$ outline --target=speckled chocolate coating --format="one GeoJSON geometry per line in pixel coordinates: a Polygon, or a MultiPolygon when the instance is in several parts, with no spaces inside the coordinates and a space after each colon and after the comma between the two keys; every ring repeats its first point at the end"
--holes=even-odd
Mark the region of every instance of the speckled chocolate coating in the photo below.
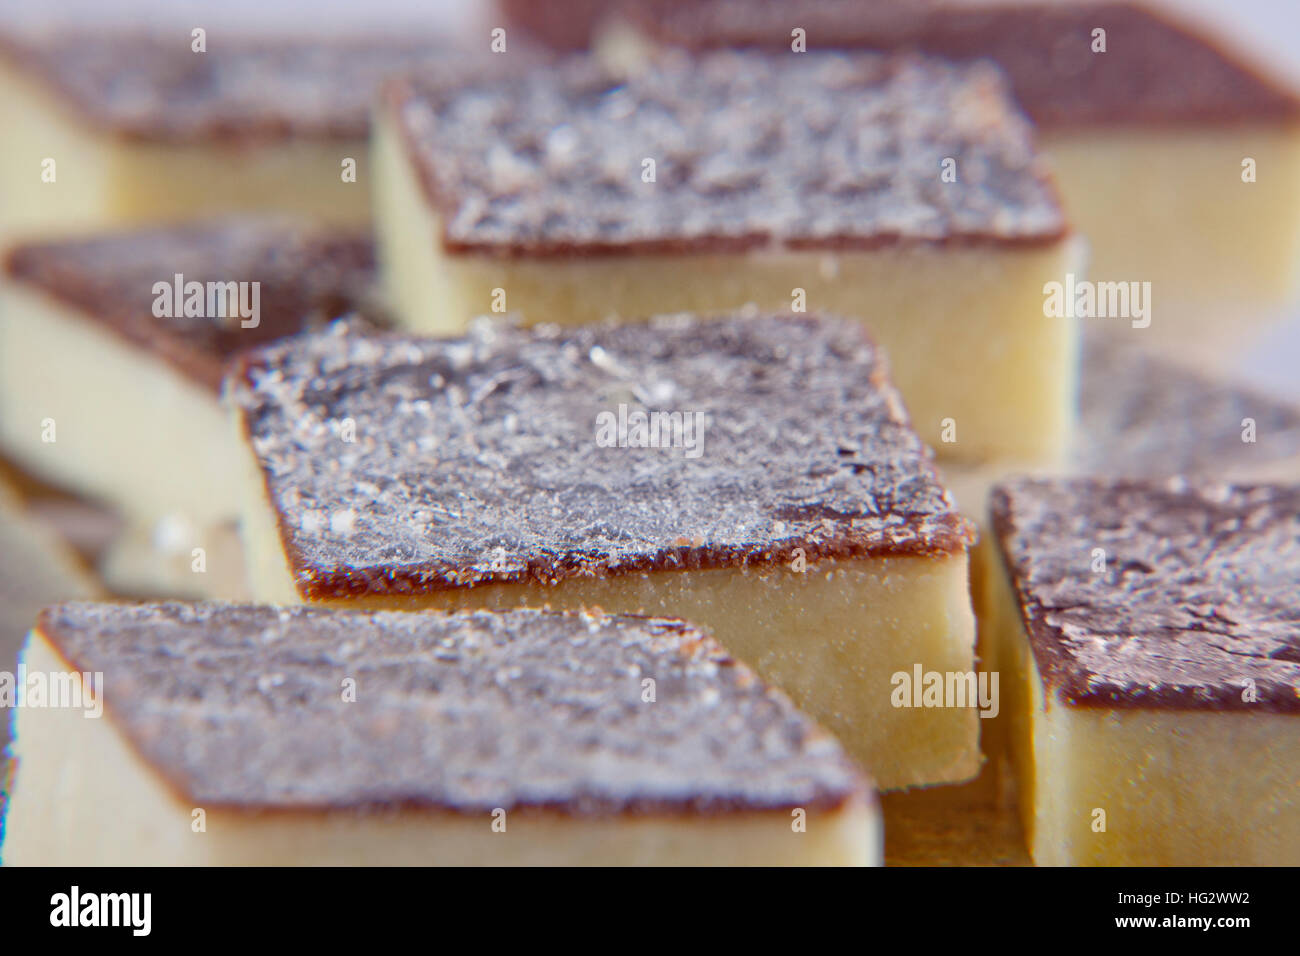
{"type": "Polygon", "coordinates": [[[91,125],[125,139],[176,143],[272,141],[297,138],[339,141],[363,139],[368,135],[370,107],[383,79],[410,67],[455,72],[464,56],[424,39],[410,37],[302,38],[253,38],[209,30],[206,53],[193,52],[188,29],[166,34],[60,31],[34,35],[0,37],[0,57],[39,79],[91,125]]]}
{"type": "Polygon", "coordinates": [[[1188,474],[1240,477],[1262,469],[1275,472],[1282,462],[1296,462],[1294,478],[1300,481],[1300,408],[1262,393],[1179,365],[1109,336],[1086,336],[1080,383],[1080,415],[1076,430],[1073,464],[1077,472],[1115,477],[1160,477],[1188,474]],[[1243,442],[1243,421],[1250,417],[1256,424],[1256,442],[1243,442]]]}
{"type": "Polygon", "coordinates": [[[670,54],[626,81],[606,75],[591,59],[571,58],[545,70],[471,83],[453,83],[422,75],[391,84],[386,94],[412,163],[439,219],[448,251],[524,255],[743,250],[777,245],[792,248],[866,248],[902,242],[1044,244],[1066,234],[1065,218],[1033,143],[1029,125],[1014,108],[996,71],[984,65],[955,66],[933,59],[833,54],[776,57],[759,54],[717,53],[699,58],[670,54]],[[957,182],[941,181],[945,158],[956,159],[957,182]],[[655,159],[655,182],[643,182],[643,159],[655,159]]]}
{"type": "Polygon", "coordinates": [[[1226,48],[1219,39],[1133,2],[1080,2],[1073,0],[792,0],[622,0],[626,15],[641,29],[663,41],[690,47],[733,46],[790,50],[792,28],[805,29],[808,49],[913,49],[960,60],[991,58],[1006,72],[1019,103],[1038,123],[1055,128],[1117,124],[1234,123],[1251,120],[1300,122],[1300,96],[1226,48]],[[1106,30],[1106,53],[1092,52],[1092,30],[1106,30]]]}
{"type": "Polygon", "coordinates": [[[867,783],[836,742],[703,633],[680,621],[529,610],[444,614],[170,604],[136,606],[78,603],[44,611],[38,626],[76,671],[102,671],[106,714],[184,799],[205,807],[306,809],[410,807],[488,814],[494,809],[543,808],[569,814],[759,810],[836,806],[869,795],[867,783]],[[645,679],[655,680],[655,701],[642,701],[645,679]],[[355,701],[343,701],[344,679],[355,680],[355,701]]]}
{"type": "Polygon", "coordinates": [[[397,594],[509,581],[551,584],[570,577],[767,563],[786,560],[796,547],[815,557],[949,553],[968,546],[972,532],[935,476],[929,451],[911,429],[877,351],[857,322],[797,317],[730,316],[707,319],[678,316],[619,326],[517,328],[481,320],[465,340],[356,335],[345,328],[286,341],[246,356],[231,387],[278,518],[284,547],[302,596],[397,594]],[[631,409],[704,414],[705,440],[697,459],[678,448],[599,447],[596,418],[622,403],[631,409]],[[356,441],[341,438],[350,419],[356,441]]]}
{"type": "Polygon", "coordinates": [[[5,277],[52,297],[103,324],[135,346],[154,352],[184,374],[213,391],[219,390],[225,362],[234,353],[329,321],[353,310],[364,310],[372,324],[383,318],[370,303],[375,276],[372,240],[362,234],[303,227],[285,221],[245,219],[200,225],[164,228],[19,246],[10,251],[4,262],[5,277]],[[154,317],[155,282],[173,283],[177,273],[187,282],[260,282],[260,323],[245,329],[238,318],[154,317]]]}
{"type": "Polygon", "coordinates": [[[1031,648],[1044,684],[1072,704],[1108,707],[1300,712],[1300,486],[1234,486],[1178,478],[1159,483],[1086,479],[1017,479],[993,491],[993,524],[1019,598],[1031,648]],[[1106,549],[1106,572],[1093,573],[1093,548],[1106,549]],[[1243,701],[1247,678],[1255,681],[1257,701],[1243,701]]]}

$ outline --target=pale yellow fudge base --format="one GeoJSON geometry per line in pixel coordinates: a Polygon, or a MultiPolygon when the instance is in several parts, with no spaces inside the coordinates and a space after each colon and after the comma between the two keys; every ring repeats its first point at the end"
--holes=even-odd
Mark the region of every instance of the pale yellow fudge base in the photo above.
{"type": "MultiPolygon", "coordinates": [[[[88,720],[79,709],[19,709],[17,727],[18,771],[0,854],[5,865],[876,865],[883,855],[878,810],[858,801],[832,811],[808,811],[804,832],[797,832],[792,811],[676,816],[659,815],[586,818],[522,811],[505,814],[505,832],[495,832],[492,814],[468,815],[431,811],[290,811],[258,812],[191,806],[182,801],[121,737],[108,715],[88,720]]],[[[42,635],[35,633],[26,656],[29,671],[66,671],[66,666],[42,635]]]]}
{"type": "Polygon", "coordinates": [[[1151,326],[1137,330],[1123,318],[1087,319],[1089,325],[1152,342],[1169,351],[1218,365],[1249,347],[1300,290],[1300,127],[1240,125],[1223,128],[1047,131],[1040,137],[1054,167],[1070,221],[1090,242],[1089,278],[1098,281],[1151,281],[1151,326]],[[1242,182],[1242,161],[1248,157],[1256,161],[1256,182],[1242,182]]]}
{"type": "Polygon", "coordinates": [[[0,449],[33,475],[77,494],[112,505],[126,515],[150,522],[169,515],[182,515],[197,527],[215,526],[238,515],[236,452],[219,398],[145,350],[136,347],[98,323],[40,293],[7,282],[0,292],[0,449]]]}
{"type": "Polygon", "coordinates": [[[1034,861],[1039,865],[1159,866],[1300,865],[1300,715],[1149,709],[1111,709],[1071,706],[1043,687],[1005,572],[990,582],[997,608],[989,622],[996,632],[1005,716],[1024,829],[1034,861]]]}
{"type": "MultiPolygon", "coordinates": [[[[819,562],[801,573],[786,567],[655,572],[568,580],[555,587],[509,584],[341,602],[351,606],[460,609],[550,605],[555,608],[599,607],[610,613],[627,612],[684,618],[711,631],[728,650],[790,696],[798,706],[831,731],[883,789],[968,780],[980,767],[978,711],[971,707],[893,707],[891,677],[921,664],[924,671],[969,673],[974,670],[974,621],[968,589],[966,554],[943,557],[899,557],[819,562]]],[[[301,603],[259,475],[242,528],[254,601],[281,604],[301,603]]]]}
{"type": "Polygon", "coordinates": [[[368,143],[363,139],[333,142],[299,139],[243,145],[218,139],[192,145],[133,141],[98,130],[28,76],[0,62],[0,112],[10,133],[0,154],[0,239],[41,238],[137,224],[175,222],[244,212],[296,214],[339,225],[363,225],[369,222],[369,191],[366,185],[368,143]],[[343,182],[343,159],[356,160],[357,182],[343,182]],[[54,160],[54,182],[43,181],[50,160],[54,160]]]}
{"type": "Polygon", "coordinates": [[[170,517],[151,524],[140,522],[127,526],[113,539],[98,565],[98,571],[105,584],[113,593],[134,598],[244,601],[250,599],[242,544],[236,522],[198,529],[182,518],[170,517]]]}
{"type": "Polygon", "coordinates": [[[681,311],[716,313],[752,304],[767,311],[791,312],[796,288],[804,290],[806,311],[860,317],[887,353],[893,380],[902,394],[914,426],[942,457],[976,461],[1004,457],[1054,461],[1064,453],[1072,421],[1076,355],[1075,323],[1069,319],[1044,317],[1044,285],[1071,272],[1082,276],[1081,243],[1070,241],[1030,249],[911,247],[840,253],[775,251],[710,255],[643,255],[530,259],[441,254],[441,231],[387,118],[376,122],[374,150],[378,252],[385,288],[398,320],[414,331],[442,335],[460,334],[471,317],[494,311],[496,290],[505,290],[504,308],[530,322],[583,323],[611,317],[635,318],[681,311]]]}

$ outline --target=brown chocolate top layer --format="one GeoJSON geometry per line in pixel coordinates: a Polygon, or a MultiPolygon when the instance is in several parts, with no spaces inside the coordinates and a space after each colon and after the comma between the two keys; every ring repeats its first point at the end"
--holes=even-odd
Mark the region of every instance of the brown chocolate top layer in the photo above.
{"type": "Polygon", "coordinates": [[[387,92],[415,166],[440,220],[448,250],[527,255],[672,251],[728,251],[777,245],[793,248],[868,247],[899,242],[1047,243],[1066,234],[1066,222],[1026,122],[1011,103],[996,71],[985,65],[956,66],[924,58],[826,54],[796,56],[720,53],[694,58],[675,52],[626,80],[609,76],[590,58],[571,58],[544,70],[464,84],[419,75],[393,84],[387,92]],[[956,160],[956,182],[942,182],[944,159],[956,160]],[[643,181],[647,158],[655,161],[654,182],[643,181]]]}
{"type": "Polygon", "coordinates": [[[22,245],[10,251],[3,266],[7,277],[37,289],[105,325],[132,344],[155,353],[186,375],[214,391],[219,390],[226,360],[238,350],[265,343],[326,322],[352,310],[365,309],[373,320],[380,318],[369,304],[374,277],[373,247],[369,236],[297,225],[287,221],[247,219],[22,245]],[[203,283],[207,308],[206,282],[259,282],[259,325],[245,329],[236,309],[227,308],[228,318],[175,316],[175,297],[171,294],[173,318],[155,316],[156,282],[174,287],[177,273],[187,282],[203,283]]]}
{"type": "Polygon", "coordinates": [[[404,806],[486,814],[495,809],[543,808],[570,814],[637,812],[713,812],[835,806],[869,794],[867,783],[836,742],[702,632],[680,621],[525,610],[447,614],[171,604],[135,606],[76,602],[43,612],[38,626],[76,671],[102,672],[105,711],[140,753],[185,799],[207,807],[314,809],[404,806]],[[655,681],[655,701],[643,702],[643,680],[655,681]],[[354,680],[355,700],[344,701],[344,680],[354,680]]]}
{"type": "Polygon", "coordinates": [[[1232,486],[1178,478],[1159,483],[1090,479],[1019,479],[994,489],[992,521],[1021,604],[1030,644],[1044,683],[1070,704],[1108,707],[1254,710],[1300,714],[1300,486],[1232,486]],[[1096,548],[1105,549],[1105,573],[1093,572],[1096,548]],[[1257,701],[1243,700],[1251,680],[1257,701]]]}
{"type": "Polygon", "coordinates": [[[509,581],[551,584],[576,576],[783,562],[799,547],[810,560],[884,553],[946,553],[967,547],[973,533],[936,477],[929,451],[912,430],[878,353],[857,322],[810,318],[733,316],[707,319],[678,316],[619,326],[517,328],[481,319],[467,339],[445,340],[358,335],[344,328],[279,343],[245,357],[231,388],[264,476],[299,590],[305,596],[407,593],[509,581]],[[678,436],[677,447],[617,447],[620,405],[628,412],[678,414],[683,428],[660,427],[661,445],[678,436]],[[603,415],[612,419],[608,447],[599,440],[603,415]]]}
{"type": "Polygon", "coordinates": [[[1206,35],[1137,3],[1019,0],[723,0],[636,0],[623,5],[636,25],[664,41],[689,47],[732,46],[791,50],[791,32],[796,26],[805,29],[808,49],[912,49],[956,59],[991,58],[1005,70],[1020,104],[1039,124],[1056,127],[1117,123],[1238,122],[1248,119],[1300,120],[1300,96],[1206,35]],[[1106,53],[1093,53],[1093,30],[1106,30],[1106,53]]]}
{"type": "Polygon", "coordinates": [[[1081,473],[1133,477],[1159,477],[1187,474],[1242,477],[1285,461],[1300,459],[1300,407],[1152,355],[1137,347],[1102,336],[1086,336],[1080,387],[1080,417],[1076,430],[1074,466],[1081,473]],[[1255,422],[1255,442],[1242,441],[1246,418],[1255,422]]]}
{"type": "Polygon", "coordinates": [[[411,67],[456,72],[454,65],[466,58],[425,39],[393,37],[310,39],[232,37],[218,31],[209,31],[206,52],[192,52],[189,32],[181,29],[170,34],[84,32],[66,29],[34,37],[0,37],[0,56],[39,77],[90,124],[126,138],[168,142],[263,141],[296,137],[326,140],[355,140],[367,137],[372,102],[384,78],[411,67]]]}

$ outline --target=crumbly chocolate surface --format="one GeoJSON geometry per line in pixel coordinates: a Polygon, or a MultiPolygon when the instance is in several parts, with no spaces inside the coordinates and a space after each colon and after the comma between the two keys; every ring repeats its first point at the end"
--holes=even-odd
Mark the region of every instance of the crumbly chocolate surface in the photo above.
{"type": "Polygon", "coordinates": [[[1246,387],[1171,362],[1108,336],[1085,336],[1080,383],[1080,415],[1077,423],[1073,465],[1081,473],[1118,477],[1162,477],[1186,474],[1239,477],[1290,460],[1300,461],[1300,408],[1246,387]],[[1247,418],[1254,422],[1254,442],[1243,441],[1247,418]]]}
{"type": "Polygon", "coordinates": [[[1029,639],[1043,682],[1072,704],[1108,707],[1300,712],[1300,485],[1233,486],[1181,478],[1149,483],[1090,479],[1019,479],[994,489],[993,524],[1019,598],[1029,639]],[[1105,573],[1093,572],[1095,548],[1105,550],[1105,573]],[[1246,700],[1248,681],[1254,681],[1255,701],[1246,700]]]}
{"type": "Polygon", "coordinates": [[[619,326],[521,328],[481,319],[466,339],[444,340],[358,334],[346,327],[282,342],[248,355],[232,377],[232,393],[263,476],[299,590],[305,596],[408,593],[507,581],[553,584],[567,577],[771,563],[802,547],[808,558],[953,552],[969,545],[973,533],[936,477],[930,453],[911,428],[877,350],[857,322],[803,317],[733,315],[714,318],[671,316],[619,326]],[[659,447],[618,447],[620,405],[628,412],[627,444],[633,443],[632,412],[680,414],[680,431],[661,418],[659,447]],[[602,412],[611,428],[601,443],[602,412]]]}
{"type": "Polygon", "coordinates": [[[620,7],[639,28],[665,42],[690,47],[732,46],[790,50],[792,29],[805,29],[808,49],[913,49],[959,60],[991,58],[1005,71],[1020,104],[1038,123],[1055,128],[1085,125],[1203,122],[1235,123],[1248,119],[1300,121],[1300,96],[1227,48],[1218,39],[1138,3],[1025,0],[906,0],[624,0],[620,7]],[[1093,30],[1106,30],[1106,52],[1093,52],[1093,30]]]}
{"type": "Polygon", "coordinates": [[[707,636],[682,621],[527,610],[447,614],[173,604],[131,605],[77,603],[44,611],[38,625],[76,671],[102,672],[105,714],[185,799],[206,807],[309,809],[411,807],[489,814],[494,809],[544,808],[569,814],[637,812],[713,812],[835,806],[870,793],[864,779],[836,742],[707,636]],[[655,680],[655,701],[642,701],[645,679],[655,680]],[[344,680],[355,681],[355,700],[344,701],[344,680]]]}
{"type": "Polygon", "coordinates": [[[1015,110],[996,69],[907,56],[817,54],[790,56],[724,52],[699,57],[670,54],[629,78],[612,77],[592,60],[576,56],[542,70],[466,83],[419,75],[391,85],[386,93],[411,160],[442,225],[444,246],[450,251],[526,255],[745,250],[776,245],[793,248],[868,247],[903,242],[1048,243],[1066,234],[1066,222],[1026,120],[1015,110]],[[955,160],[956,182],[943,182],[944,160],[955,160]],[[654,182],[647,182],[647,160],[654,160],[654,182]]]}
{"type": "Polygon", "coordinates": [[[7,279],[37,290],[103,324],[137,347],[153,351],[188,377],[215,391],[220,389],[225,362],[233,353],[327,322],[348,312],[363,310],[372,324],[383,319],[371,304],[375,270],[372,240],[363,234],[302,226],[284,220],[236,219],[216,223],[152,229],[24,245],[12,249],[3,262],[7,279]],[[231,317],[155,316],[156,282],[174,286],[177,273],[185,282],[205,283],[212,282],[260,282],[258,326],[244,328],[235,308],[231,317]]]}
{"type": "Polygon", "coordinates": [[[128,139],[179,143],[272,141],[298,137],[331,141],[365,139],[369,128],[369,112],[377,91],[385,78],[409,68],[455,71],[466,56],[424,38],[372,37],[309,39],[233,36],[209,30],[206,52],[194,52],[189,30],[160,33],[61,30],[28,36],[0,37],[0,56],[39,78],[91,125],[128,139]]]}

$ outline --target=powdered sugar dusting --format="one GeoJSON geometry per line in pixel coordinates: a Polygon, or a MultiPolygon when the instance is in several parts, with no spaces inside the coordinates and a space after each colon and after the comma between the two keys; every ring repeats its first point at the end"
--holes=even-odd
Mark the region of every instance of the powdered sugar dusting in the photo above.
{"type": "Polygon", "coordinates": [[[869,798],[868,784],[837,743],[706,636],[683,622],[596,614],[560,614],[529,610],[443,614],[169,604],[136,606],[84,603],[45,611],[40,628],[79,669],[104,672],[105,712],[142,754],[195,805],[282,808],[429,806],[465,813],[490,813],[496,808],[542,807],[569,814],[746,810],[837,806],[849,798],[869,798]],[[654,701],[646,700],[645,679],[654,680],[654,701]],[[351,679],[351,699],[344,699],[344,679],[351,679]]]}
{"type": "Polygon", "coordinates": [[[935,475],[929,451],[910,428],[874,347],[857,322],[801,317],[667,317],[648,322],[569,329],[480,324],[462,340],[425,340],[393,335],[366,335],[343,326],[262,349],[247,360],[233,391],[280,520],[285,545],[303,594],[389,593],[521,580],[550,584],[571,576],[782,561],[797,547],[809,558],[887,553],[941,553],[965,548],[972,534],[935,475]],[[620,406],[702,414],[705,427],[701,456],[693,459],[672,448],[601,447],[596,440],[597,416],[620,406]],[[324,423],[343,418],[355,421],[355,441],[343,442],[324,423]],[[331,514],[353,512],[343,534],[331,514]]]}

